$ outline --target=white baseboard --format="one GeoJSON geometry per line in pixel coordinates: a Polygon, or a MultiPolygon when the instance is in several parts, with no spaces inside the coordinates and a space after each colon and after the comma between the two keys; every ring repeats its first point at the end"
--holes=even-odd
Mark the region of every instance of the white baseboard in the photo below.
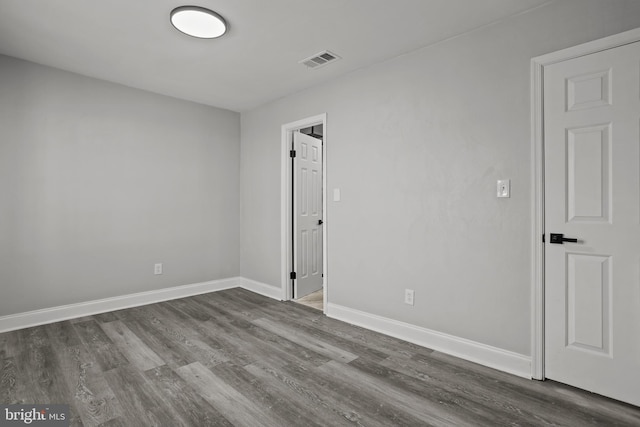
{"type": "Polygon", "coordinates": [[[267,297],[281,301],[282,301],[282,288],[276,287],[250,279],[239,277],[239,286],[245,289],[267,297]]]}
{"type": "Polygon", "coordinates": [[[525,378],[531,379],[531,358],[524,355],[439,332],[342,306],[329,303],[326,312],[327,316],[375,331],[444,353],[525,378]]]}
{"type": "MultiPolygon", "coordinates": [[[[369,329],[445,353],[516,375],[531,379],[531,358],[526,356],[494,347],[409,324],[338,305],[329,303],[326,310],[327,316],[369,329]]],[[[282,289],[242,277],[230,278],[162,289],[61,306],[4,316],[0,317],[0,333],[30,327],[86,316],[202,294],[238,287],[278,300],[282,300],[282,289]]]]}
{"type": "Polygon", "coordinates": [[[231,278],[180,286],[90,301],[15,314],[0,317],[0,332],[4,332],[86,316],[175,299],[237,287],[241,279],[239,277],[231,278]]]}

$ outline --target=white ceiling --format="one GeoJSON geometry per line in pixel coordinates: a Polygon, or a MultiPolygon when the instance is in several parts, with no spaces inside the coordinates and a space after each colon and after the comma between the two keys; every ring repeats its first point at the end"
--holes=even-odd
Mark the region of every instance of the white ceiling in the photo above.
{"type": "Polygon", "coordinates": [[[244,111],[357,69],[382,61],[541,5],[549,0],[186,0],[0,0],[0,53],[78,73],[150,91],[236,111],[244,111]],[[191,38],[175,30],[169,22],[169,13],[174,7],[191,4],[209,8],[223,15],[230,25],[228,33],[220,39],[202,40],[191,38]],[[307,69],[297,61],[327,49],[344,58],[320,69],[307,69]]]}

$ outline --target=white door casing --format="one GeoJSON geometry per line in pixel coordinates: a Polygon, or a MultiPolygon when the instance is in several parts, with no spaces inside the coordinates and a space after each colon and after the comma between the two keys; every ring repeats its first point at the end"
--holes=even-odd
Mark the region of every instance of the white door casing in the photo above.
{"type": "Polygon", "coordinates": [[[544,253],[545,377],[640,406],[640,42],[622,46],[544,66],[544,208],[545,248],[544,253]],[[565,237],[578,239],[577,243],[552,244],[549,233],[562,233],[565,237]]]}
{"type": "Polygon", "coordinates": [[[322,288],[323,284],[323,213],[322,140],[295,131],[293,140],[295,153],[294,162],[294,183],[295,253],[296,275],[294,291],[294,298],[298,299],[322,288]]]}

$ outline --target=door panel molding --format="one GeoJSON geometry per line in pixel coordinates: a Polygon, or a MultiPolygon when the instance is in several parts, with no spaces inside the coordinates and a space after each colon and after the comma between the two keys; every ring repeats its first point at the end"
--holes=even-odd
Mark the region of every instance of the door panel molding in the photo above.
{"type": "MultiPolygon", "coordinates": [[[[545,378],[544,354],[544,272],[545,274],[543,236],[545,232],[544,216],[545,212],[544,199],[544,142],[543,75],[545,66],[637,42],[640,41],[640,28],[533,58],[531,62],[530,72],[531,84],[530,88],[531,110],[531,152],[532,164],[531,187],[533,214],[533,221],[531,229],[532,241],[531,310],[531,378],[541,380],[545,378]]],[[[599,101],[595,99],[585,101],[580,107],[588,108],[594,103],[606,102],[606,94],[599,101]]]]}

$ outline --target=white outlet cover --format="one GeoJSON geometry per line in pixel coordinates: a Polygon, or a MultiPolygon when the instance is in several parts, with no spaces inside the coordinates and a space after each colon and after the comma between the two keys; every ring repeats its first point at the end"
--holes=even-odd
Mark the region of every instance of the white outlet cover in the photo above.
{"type": "Polygon", "coordinates": [[[497,183],[497,197],[502,198],[509,198],[510,196],[510,179],[505,179],[507,180],[498,180],[497,183]]]}
{"type": "Polygon", "coordinates": [[[405,304],[414,305],[414,297],[415,295],[414,290],[409,289],[405,289],[405,304]]]}
{"type": "Polygon", "coordinates": [[[334,188],[333,191],[333,201],[335,202],[339,202],[341,199],[341,192],[339,188],[334,188]]]}

